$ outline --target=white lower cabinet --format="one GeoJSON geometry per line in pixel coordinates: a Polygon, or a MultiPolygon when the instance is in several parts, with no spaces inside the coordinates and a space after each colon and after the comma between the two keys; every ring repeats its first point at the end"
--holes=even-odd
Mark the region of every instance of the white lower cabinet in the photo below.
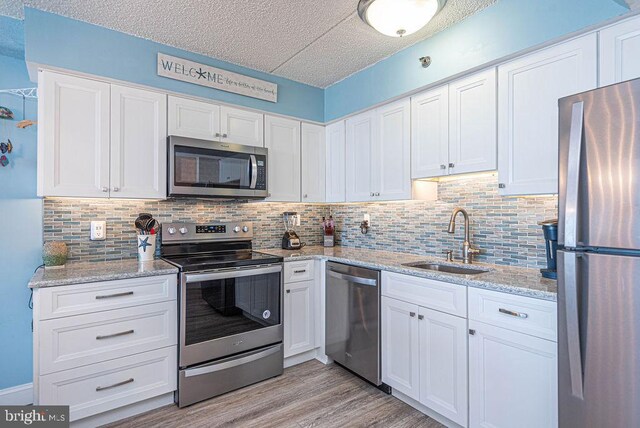
{"type": "Polygon", "coordinates": [[[557,346],[555,342],[475,321],[469,320],[469,373],[470,427],[513,428],[551,428],[557,426],[557,346]]]}
{"type": "Polygon", "coordinates": [[[389,386],[462,426],[467,426],[467,319],[382,296],[382,380],[389,386]]]}
{"type": "Polygon", "coordinates": [[[177,385],[177,302],[176,297],[177,275],[160,276],[46,288],[34,289],[34,405],[70,405],[70,421],[79,420],[173,392],[177,385]]]}
{"type": "Polygon", "coordinates": [[[284,357],[286,358],[304,352],[309,351],[315,348],[315,329],[313,303],[314,281],[310,280],[295,283],[285,284],[284,309],[284,357]]]}

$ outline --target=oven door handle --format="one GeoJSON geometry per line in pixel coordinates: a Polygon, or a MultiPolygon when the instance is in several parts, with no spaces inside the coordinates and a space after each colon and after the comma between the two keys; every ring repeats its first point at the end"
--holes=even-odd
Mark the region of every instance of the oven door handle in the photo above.
{"type": "Polygon", "coordinates": [[[251,189],[255,189],[257,184],[257,159],[255,155],[250,155],[251,165],[250,169],[251,171],[251,178],[250,187],[251,189]]]}
{"type": "Polygon", "coordinates": [[[270,267],[262,268],[237,269],[198,274],[185,274],[185,282],[188,283],[208,281],[224,279],[246,277],[274,273],[278,273],[282,272],[282,266],[279,265],[270,267]]]}
{"type": "Polygon", "coordinates": [[[189,377],[202,375],[212,373],[250,363],[274,354],[281,351],[281,345],[277,345],[269,349],[267,349],[257,353],[223,362],[214,362],[204,366],[185,370],[184,375],[185,377],[189,377]]]}

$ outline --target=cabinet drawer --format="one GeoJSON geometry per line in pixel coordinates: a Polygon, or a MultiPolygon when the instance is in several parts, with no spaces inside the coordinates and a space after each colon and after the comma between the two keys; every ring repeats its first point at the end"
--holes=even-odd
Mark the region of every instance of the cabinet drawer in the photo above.
{"type": "Polygon", "coordinates": [[[177,275],[167,275],[90,283],[37,289],[39,308],[39,319],[42,320],[128,307],[177,299],[177,275]]]}
{"type": "Polygon", "coordinates": [[[285,262],[284,267],[284,282],[287,283],[310,280],[314,279],[314,260],[303,260],[301,261],[290,261],[285,262]]]}
{"type": "Polygon", "coordinates": [[[39,362],[41,375],[69,369],[173,345],[177,344],[177,306],[175,300],[156,304],[43,321],[39,325],[39,362]]]}
{"type": "Polygon", "coordinates": [[[487,290],[473,288],[469,288],[469,319],[475,320],[553,341],[557,341],[557,324],[556,303],[554,302],[487,290]]]}
{"type": "Polygon", "coordinates": [[[457,285],[429,279],[382,271],[382,294],[386,296],[422,306],[428,308],[466,318],[467,314],[467,291],[465,286],[457,285]]]}
{"type": "Polygon", "coordinates": [[[70,405],[70,419],[73,421],[174,391],[176,387],[177,375],[177,350],[175,346],[161,349],[60,372],[39,377],[39,395],[36,400],[39,405],[70,405]]]}

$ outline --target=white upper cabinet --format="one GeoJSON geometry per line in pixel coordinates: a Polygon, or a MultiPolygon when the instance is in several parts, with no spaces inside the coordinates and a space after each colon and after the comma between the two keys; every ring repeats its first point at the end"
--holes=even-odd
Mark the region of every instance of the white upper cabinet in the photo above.
{"type": "Polygon", "coordinates": [[[261,147],[264,147],[264,114],[226,106],[221,106],[220,111],[220,132],[222,141],[237,144],[261,147]]]}
{"type": "Polygon", "coordinates": [[[299,202],[301,198],[301,176],[300,172],[301,162],[301,145],[300,141],[301,127],[299,121],[267,115],[265,119],[265,146],[268,150],[267,183],[270,196],[266,201],[299,202]]]}
{"type": "Polygon", "coordinates": [[[411,199],[410,154],[410,101],[406,99],[357,115],[346,120],[346,202],[396,200],[411,199]]]}
{"type": "Polygon", "coordinates": [[[600,86],[604,86],[640,77],[640,16],[635,17],[604,29],[600,31],[599,43],[600,73],[600,86]]]}
{"type": "Polygon", "coordinates": [[[340,121],[326,126],[326,202],[346,202],[345,187],[345,173],[346,165],[345,160],[346,148],[345,121],[340,121]]]}
{"type": "Polygon", "coordinates": [[[168,135],[187,137],[208,140],[219,140],[221,135],[220,130],[220,106],[200,101],[171,96],[168,96],[168,135]]]}
{"type": "Polygon", "coordinates": [[[166,94],[120,86],[111,85],[111,197],[132,198],[166,198],[166,135],[167,131],[166,120],[166,94]]]}
{"type": "Polygon", "coordinates": [[[38,117],[40,129],[38,133],[38,196],[85,197],[108,197],[110,186],[109,176],[110,124],[110,85],[102,82],[45,71],[40,71],[39,76],[39,88],[38,117]]]}
{"type": "Polygon", "coordinates": [[[558,100],[563,97],[595,88],[597,84],[597,34],[591,34],[530,54],[498,67],[498,97],[499,149],[498,166],[501,195],[551,194],[558,192],[558,100]]]}
{"type": "Polygon", "coordinates": [[[376,125],[376,116],[375,111],[371,110],[350,118],[346,120],[346,174],[345,178],[346,190],[346,201],[350,202],[367,201],[374,199],[374,193],[372,189],[372,155],[374,148],[375,141],[378,137],[378,128],[376,125]]]}
{"type": "Polygon", "coordinates": [[[496,112],[496,70],[492,68],[453,82],[449,86],[449,174],[457,174],[495,170],[497,161],[496,112]]]}
{"type": "Polygon", "coordinates": [[[378,138],[374,140],[372,156],[372,188],[376,200],[402,200],[411,199],[411,178],[410,169],[411,165],[410,132],[410,99],[405,99],[376,109],[376,120],[379,128],[378,138]]]}
{"type": "Polygon", "coordinates": [[[326,151],[325,140],[325,130],[324,126],[306,123],[302,123],[301,130],[302,164],[301,170],[302,176],[302,202],[325,202],[325,155],[326,151]]]}
{"type": "Polygon", "coordinates": [[[446,85],[414,96],[411,100],[411,128],[412,132],[411,155],[412,166],[411,175],[413,179],[448,175],[449,125],[448,86],[446,85]]]}

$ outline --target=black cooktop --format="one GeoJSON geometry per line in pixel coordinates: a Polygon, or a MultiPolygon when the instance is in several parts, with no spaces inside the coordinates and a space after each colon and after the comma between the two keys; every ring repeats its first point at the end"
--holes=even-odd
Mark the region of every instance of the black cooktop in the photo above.
{"type": "Polygon", "coordinates": [[[282,257],[272,255],[249,250],[236,250],[232,251],[221,251],[206,253],[171,255],[166,255],[162,258],[177,266],[182,272],[204,271],[216,269],[274,263],[279,263],[283,261],[282,257]]]}

